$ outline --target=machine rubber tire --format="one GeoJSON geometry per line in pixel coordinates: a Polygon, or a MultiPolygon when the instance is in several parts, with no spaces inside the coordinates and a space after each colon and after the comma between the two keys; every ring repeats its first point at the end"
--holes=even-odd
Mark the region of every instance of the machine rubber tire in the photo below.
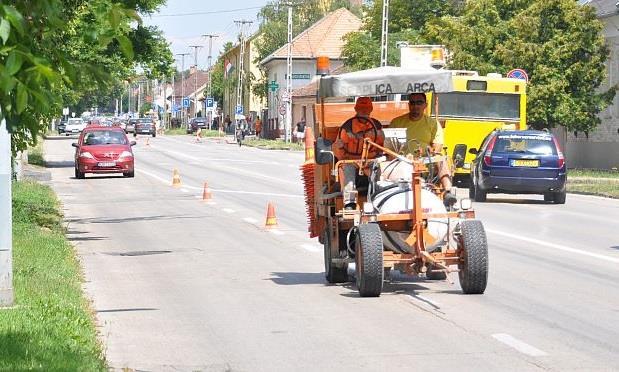
{"type": "Polygon", "coordinates": [[[428,270],[426,273],[426,278],[429,280],[444,280],[447,278],[447,274],[444,272],[433,272],[429,271],[432,270],[432,266],[431,265],[428,269],[428,270]]]}
{"type": "Polygon", "coordinates": [[[78,179],[84,179],[85,177],[85,173],[79,171],[78,168],[75,168],[75,178],[78,179]]]}
{"type": "Polygon", "coordinates": [[[566,191],[564,190],[562,191],[553,193],[553,200],[555,204],[565,204],[566,200],[566,191]]]}
{"type": "Polygon", "coordinates": [[[465,294],[483,294],[487,286],[488,274],[488,248],[485,230],[480,220],[466,220],[461,222],[460,227],[461,231],[460,242],[460,248],[461,250],[459,268],[459,278],[462,289],[465,294]]]}
{"type": "Polygon", "coordinates": [[[384,277],[383,256],[383,248],[382,235],[378,224],[371,223],[360,224],[357,229],[355,249],[356,251],[356,283],[361,297],[379,297],[382,291],[384,277]]]}
{"type": "Polygon", "coordinates": [[[325,273],[325,277],[328,283],[343,283],[348,282],[348,265],[342,268],[337,266],[332,263],[331,247],[331,243],[329,237],[329,232],[326,228],[323,238],[325,273]]]}
{"type": "Polygon", "coordinates": [[[476,202],[485,202],[487,198],[487,192],[480,187],[478,183],[479,182],[473,182],[472,187],[474,188],[473,193],[473,200],[476,202]]]}

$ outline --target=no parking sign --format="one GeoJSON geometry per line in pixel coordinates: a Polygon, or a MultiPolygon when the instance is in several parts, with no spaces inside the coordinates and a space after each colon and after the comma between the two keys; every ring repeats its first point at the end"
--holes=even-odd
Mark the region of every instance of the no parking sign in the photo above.
{"type": "Polygon", "coordinates": [[[508,78],[512,78],[524,80],[528,83],[528,77],[527,73],[523,69],[518,68],[514,69],[513,69],[508,72],[506,77],[508,78]]]}

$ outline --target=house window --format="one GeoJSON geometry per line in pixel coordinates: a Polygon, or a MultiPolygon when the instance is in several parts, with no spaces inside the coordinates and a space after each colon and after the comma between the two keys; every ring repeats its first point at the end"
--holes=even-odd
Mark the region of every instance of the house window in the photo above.
{"type": "Polygon", "coordinates": [[[307,106],[302,106],[302,117],[303,121],[308,121],[306,120],[307,118],[307,106]]]}

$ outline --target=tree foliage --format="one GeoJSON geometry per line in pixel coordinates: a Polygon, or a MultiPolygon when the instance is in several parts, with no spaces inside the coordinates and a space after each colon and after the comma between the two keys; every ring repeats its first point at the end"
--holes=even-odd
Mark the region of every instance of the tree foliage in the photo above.
{"type": "MultiPolygon", "coordinates": [[[[391,0],[389,4],[388,43],[388,51],[387,56],[389,65],[398,65],[400,58],[396,43],[402,41],[414,44],[421,44],[429,42],[423,35],[425,25],[429,20],[449,14],[457,14],[459,8],[456,1],[434,0],[391,0]]],[[[380,49],[382,33],[382,23],[383,1],[379,0],[368,3],[365,9],[364,25],[360,31],[351,33],[346,36],[346,44],[341,54],[345,59],[345,64],[355,70],[376,67],[380,64],[380,49]]]]}
{"type": "Polygon", "coordinates": [[[600,121],[597,114],[611,102],[615,93],[615,86],[606,92],[596,92],[605,78],[605,63],[608,53],[601,31],[603,26],[596,18],[593,8],[579,5],[571,0],[521,0],[517,1],[497,0],[472,0],[468,2],[461,17],[445,17],[433,21],[427,26],[429,39],[446,45],[453,55],[450,67],[457,69],[472,69],[482,73],[495,72],[505,73],[516,67],[525,69],[529,75],[527,114],[529,125],[538,128],[562,125],[571,130],[588,131],[596,127],[600,121]]]}
{"type": "Polygon", "coordinates": [[[0,6],[0,117],[5,120],[12,135],[13,152],[19,150],[35,140],[37,135],[53,117],[60,116],[63,105],[78,102],[81,98],[102,90],[111,91],[119,86],[123,80],[132,75],[135,66],[140,65],[149,73],[155,76],[168,70],[172,57],[161,35],[156,29],[141,27],[139,13],[152,13],[164,0],[44,0],[40,1],[20,1],[0,6]]]}

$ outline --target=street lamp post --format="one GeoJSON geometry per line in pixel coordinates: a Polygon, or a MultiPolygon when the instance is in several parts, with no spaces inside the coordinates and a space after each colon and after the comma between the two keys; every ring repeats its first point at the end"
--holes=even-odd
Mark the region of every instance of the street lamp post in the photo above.
{"type": "Polygon", "coordinates": [[[185,122],[185,109],[183,103],[185,97],[184,70],[184,66],[185,56],[189,55],[191,53],[178,53],[177,55],[181,56],[182,57],[181,68],[181,122],[184,126],[185,122]]]}
{"type": "Polygon", "coordinates": [[[11,173],[11,150],[10,135],[7,130],[6,122],[3,119],[0,123],[0,222],[0,256],[0,307],[7,307],[13,305],[14,297],[12,279],[12,208],[11,185],[12,174],[11,173]]]}

